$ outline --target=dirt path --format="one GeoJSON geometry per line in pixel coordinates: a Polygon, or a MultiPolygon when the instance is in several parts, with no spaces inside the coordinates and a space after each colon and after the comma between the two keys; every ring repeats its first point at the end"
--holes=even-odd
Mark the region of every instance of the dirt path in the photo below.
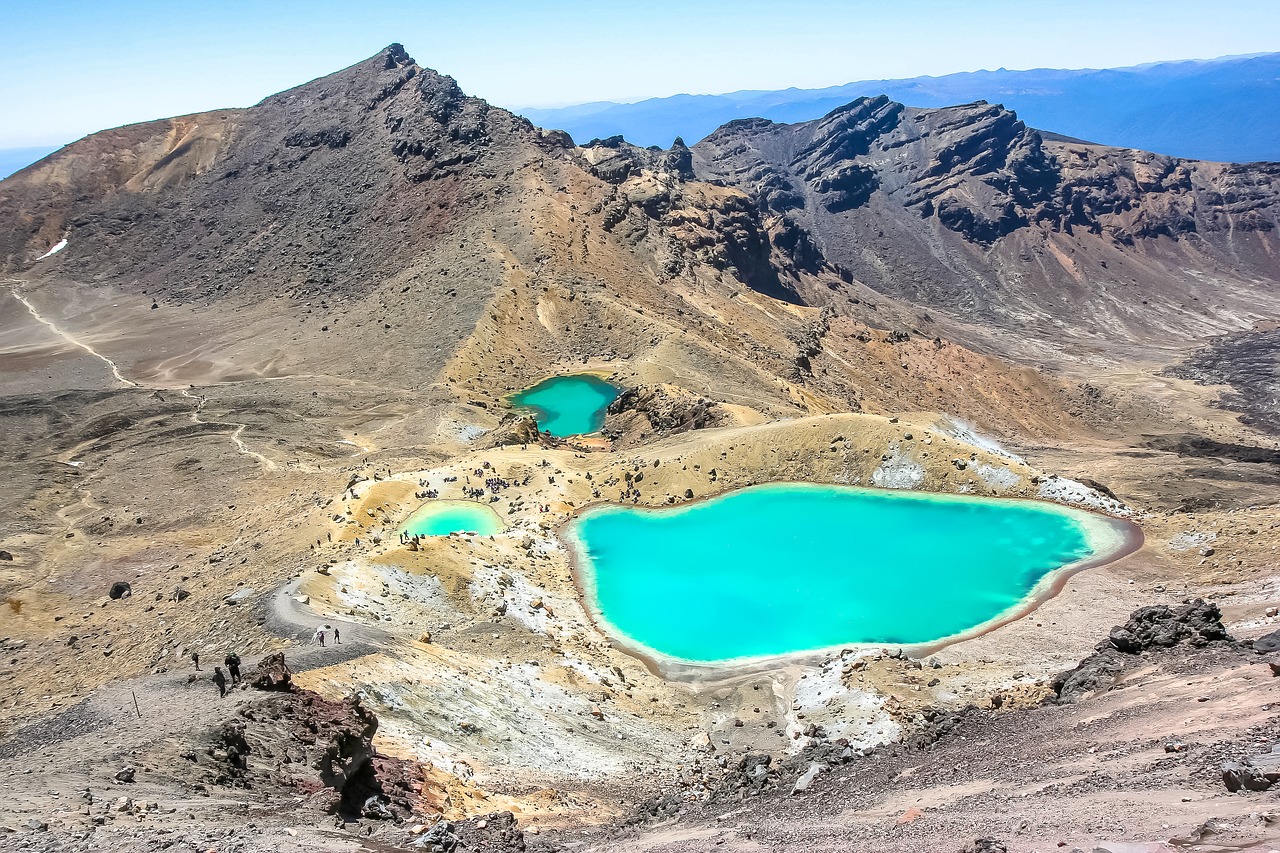
{"type": "MultiPolygon", "coordinates": [[[[69,333],[47,318],[23,295],[19,288],[25,281],[14,279],[8,279],[13,297],[24,305],[33,319],[45,326],[69,344],[84,351],[107,366],[116,382],[132,388],[166,391],[170,389],[148,386],[125,377],[115,362],[78,338],[69,333]]],[[[240,436],[248,426],[242,423],[204,420],[200,415],[208,399],[203,395],[196,395],[185,389],[180,389],[179,394],[195,403],[191,416],[192,422],[201,425],[232,428],[228,437],[239,453],[254,459],[269,471],[275,471],[278,465],[264,455],[248,448],[240,436]]],[[[78,451],[78,447],[69,456],[65,461],[70,461],[78,451]]]]}
{"type": "Polygon", "coordinates": [[[290,639],[302,645],[297,649],[286,651],[286,657],[292,670],[302,672],[329,666],[362,656],[388,650],[396,645],[396,639],[388,632],[357,622],[318,613],[309,605],[297,601],[301,579],[294,579],[274,591],[266,605],[265,629],[275,636],[290,639]],[[335,626],[341,631],[342,643],[334,646],[331,639],[325,648],[314,643],[314,632],[319,625],[335,626]]]}
{"type": "Polygon", "coordinates": [[[196,424],[215,426],[231,426],[235,429],[229,434],[229,438],[240,454],[248,456],[257,460],[269,471],[274,471],[277,467],[275,463],[262,454],[249,449],[240,437],[246,428],[246,424],[205,420],[201,417],[201,413],[207,402],[207,396],[192,394],[188,389],[180,389],[180,395],[194,402],[195,406],[190,415],[192,422],[196,424]]]}
{"type": "Polygon", "coordinates": [[[98,352],[94,348],[64,331],[54,323],[43,316],[36,308],[21,292],[18,285],[26,284],[25,280],[7,279],[11,284],[11,290],[13,297],[25,306],[33,319],[49,328],[53,332],[71,345],[84,351],[93,357],[103,362],[110,370],[116,381],[127,386],[138,388],[143,387],[137,383],[123,376],[115,362],[98,352]]]}

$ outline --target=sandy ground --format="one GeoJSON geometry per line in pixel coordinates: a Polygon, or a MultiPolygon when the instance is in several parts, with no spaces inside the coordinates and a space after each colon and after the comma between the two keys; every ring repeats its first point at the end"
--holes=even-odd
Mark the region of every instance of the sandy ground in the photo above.
{"type": "MultiPolygon", "coordinates": [[[[673,785],[712,749],[729,762],[752,750],[795,756],[809,745],[812,723],[863,748],[885,743],[912,729],[924,707],[990,707],[992,694],[1040,698],[1046,678],[1072,665],[1135,607],[1207,594],[1221,603],[1232,630],[1256,636],[1274,625],[1275,479],[1267,465],[1182,456],[1145,447],[1143,434],[1157,418],[1176,418],[1178,429],[1257,443],[1198,387],[1137,373],[1094,378],[1109,394],[1162,403],[1130,433],[1036,440],[1021,428],[997,439],[933,410],[851,414],[804,411],[781,384],[761,397],[760,379],[700,380],[707,366],[673,340],[646,359],[585,362],[624,381],[674,382],[717,401],[726,412],[721,427],[647,438],[625,449],[485,447],[504,410],[497,399],[459,390],[482,375],[412,388],[313,368],[297,374],[268,351],[244,359],[188,353],[158,358],[156,340],[189,341],[194,333],[156,310],[133,339],[118,332],[140,306],[96,296],[60,309],[20,287],[8,295],[3,378],[12,401],[6,466],[13,478],[0,543],[15,559],[0,566],[6,604],[0,742],[10,753],[0,825],[18,828],[34,817],[93,839],[119,836],[119,850],[158,827],[210,846],[220,843],[224,815],[265,806],[215,790],[193,794],[173,778],[144,774],[130,797],[159,803],[159,814],[97,830],[77,797],[86,788],[105,798],[121,761],[163,763],[244,699],[215,702],[208,682],[187,683],[190,650],[213,662],[234,648],[247,660],[279,648],[299,664],[299,684],[333,698],[361,690],[382,721],[378,746],[455,780],[458,816],[486,814],[499,804],[551,838],[585,825],[614,824],[643,794],[673,785]],[[594,625],[576,587],[562,525],[584,506],[623,498],[629,473],[639,505],[666,506],[760,482],[803,480],[1015,497],[1055,497],[1131,517],[1146,533],[1140,551],[1076,575],[1032,613],[989,633],[928,652],[920,670],[871,648],[864,667],[830,654],[734,672],[659,672],[619,648],[594,625]],[[491,504],[510,527],[495,537],[451,537],[406,549],[396,533],[429,487],[450,499],[496,475],[509,483],[491,504]],[[305,645],[316,624],[343,625],[342,652],[305,645]],[[79,390],[21,397],[60,377],[79,390]],[[112,601],[105,592],[118,579],[132,584],[133,597],[112,601]],[[1075,482],[1104,482],[1116,499],[1075,482]]],[[[913,830],[880,831],[912,806],[964,814],[977,796],[988,820],[1022,792],[1013,780],[931,778],[930,784],[841,807],[810,827],[823,838],[912,850],[913,830]]],[[[1063,760],[1028,797],[1062,796],[1071,808],[1041,809],[1036,839],[1157,838],[1151,802],[1069,787],[1079,772],[1063,760]]],[[[791,836],[785,807],[769,820],[743,813],[712,828],[664,830],[616,849],[689,849],[717,842],[790,849],[816,845],[816,834],[791,836]]],[[[352,841],[302,804],[288,818],[263,810],[246,848],[348,849],[352,841]]],[[[1257,715],[1213,705],[1223,741],[1249,737],[1257,715]]],[[[1157,785],[1171,827],[1200,819],[1167,778],[1157,785]]],[[[267,316],[228,316],[198,322],[255,341],[267,316]]],[[[1032,761],[1036,745],[1019,728],[1017,752],[1032,761]]],[[[1079,722],[1055,716],[1053,744],[1079,722]]],[[[443,371],[475,370],[464,349],[443,371]]],[[[933,839],[960,832],[959,823],[939,821],[933,839]]],[[[1218,801],[1202,779],[1193,803],[1218,801]]],[[[1239,681],[1232,696],[1265,689],[1261,683],[1239,681]]],[[[1138,743],[1140,732],[1117,731],[1115,744],[1138,743]]],[[[1196,679],[1234,678],[1208,667],[1196,679]]]]}

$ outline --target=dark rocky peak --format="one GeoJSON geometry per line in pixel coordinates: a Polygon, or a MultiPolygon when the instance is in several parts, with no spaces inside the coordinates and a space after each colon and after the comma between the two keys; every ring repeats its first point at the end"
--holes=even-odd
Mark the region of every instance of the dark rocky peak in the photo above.
{"type": "Polygon", "coordinates": [[[337,109],[356,106],[371,109],[388,98],[422,70],[400,44],[392,44],[377,54],[349,67],[271,96],[260,102],[258,108],[282,110],[304,110],[323,103],[337,109]]]}
{"type": "Polygon", "coordinates": [[[661,164],[662,168],[674,174],[682,181],[693,180],[695,176],[693,165],[692,153],[681,137],[677,136],[673,142],[672,147],[664,153],[661,164]]]}
{"type": "Polygon", "coordinates": [[[278,280],[308,290],[344,281],[353,293],[375,283],[380,271],[360,281],[336,270],[377,245],[390,268],[396,252],[412,253],[411,244],[440,234],[442,227],[463,217],[456,200],[488,192],[495,175],[564,141],[557,136],[538,133],[527,121],[463,93],[454,80],[418,65],[400,45],[392,45],[364,61],[270,97],[251,108],[163,121],[92,136],[69,147],[61,156],[76,165],[69,183],[48,166],[31,170],[0,190],[0,220],[17,223],[0,235],[0,261],[9,269],[25,269],[70,230],[76,250],[57,259],[85,276],[126,276],[139,287],[162,284],[172,299],[215,299],[234,287],[240,296],[265,283],[263,256],[288,257],[288,262],[272,262],[278,280]],[[386,221],[404,223],[414,239],[391,245],[386,221]],[[256,243],[268,222],[271,250],[256,243]]]}
{"type": "Polygon", "coordinates": [[[416,64],[415,60],[411,57],[400,43],[392,43],[378,55],[383,59],[384,67],[388,70],[399,66],[416,64]]]}
{"type": "Polygon", "coordinates": [[[926,171],[928,176],[962,173],[973,175],[988,174],[1006,166],[1013,150],[1039,150],[1041,145],[1039,134],[1029,129],[1015,114],[998,105],[977,102],[959,107],[922,113],[921,138],[937,141],[932,147],[932,161],[926,171]]]}
{"type": "Polygon", "coordinates": [[[643,148],[629,143],[621,136],[613,136],[605,139],[594,139],[579,148],[589,170],[594,175],[611,184],[619,185],[644,171],[652,172],[667,179],[667,182],[693,180],[692,153],[678,137],[670,149],[665,150],[654,146],[643,148]]]}
{"type": "Polygon", "coordinates": [[[836,109],[817,121],[812,130],[813,141],[796,155],[796,160],[815,170],[821,169],[824,165],[868,154],[876,141],[898,125],[905,106],[883,95],[872,98],[860,98],[843,107],[836,109]]]}
{"type": "Polygon", "coordinates": [[[494,110],[483,100],[466,96],[454,79],[418,65],[400,44],[392,44],[376,55],[340,71],[267,98],[248,113],[258,129],[277,132],[285,147],[305,150],[344,148],[361,136],[379,147],[387,143],[395,157],[414,166],[409,173],[410,181],[424,180],[428,173],[415,158],[432,162],[447,149],[457,162],[474,160],[474,151],[458,156],[456,149],[487,146],[493,136],[514,133],[533,138],[532,125],[502,110],[494,110]]]}
{"type": "Polygon", "coordinates": [[[628,144],[622,135],[615,135],[602,139],[596,138],[586,143],[583,147],[592,148],[607,148],[617,150],[628,144]]]}
{"type": "Polygon", "coordinates": [[[751,188],[765,208],[779,213],[802,209],[836,215],[867,205],[879,189],[926,218],[937,216],[941,225],[973,242],[987,243],[1048,215],[1059,180],[1057,164],[1045,150],[1041,136],[1003,107],[982,102],[936,110],[909,109],[883,95],[860,98],[817,120],[795,125],[764,125],[757,123],[728,124],[694,148],[704,176],[751,188]]]}

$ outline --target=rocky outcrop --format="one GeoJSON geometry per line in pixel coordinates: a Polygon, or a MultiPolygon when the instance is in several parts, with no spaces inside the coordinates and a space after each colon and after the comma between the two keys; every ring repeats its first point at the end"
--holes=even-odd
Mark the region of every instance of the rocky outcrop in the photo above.
{"type": "Polygon", "coordinates": [[[1280,652],[1280,630],[1276,630],[1256,639],[1252,643],[1254,650],[1260,654],[1268,654],[1276,652],[1280,652]]]}
{"type": "MultiPolygon", "coordinates": [[[[1230,793],[1235,793],[1243,790],[1252,791],[1269,791],[1280,779],[1280,751],[1274,751],[1268,754],[1252,757],[1240,762],[1230,761],[1223,763],[1220,768],[1224,785],[1230,793]]],[[[1275,749],[1280,750],[1280,745],[1275,749]]]]}
{"type": "Polygon", "coordinates": [[[263,658],[259,663],[255,672],[249,675],[247,680],[251,686],[259,690],[276,691],[289,691],[293,689],[290,670],[282,653],[274,653],[263,658]]]}
{"type": "Polygon", "coordinates": [[[486,435],[486,445],[492,447],[515,445],[535,445],[547,447],[558,446],[563,442],[539,430],[536,419],[532,416],[516,413],[507,413],[496,427],[486,435]]]}
{"type": "Polygon", "coordinates": [[[723,413],[717,403],[672,385],[660,384],[643,384],[626,388],[608,407],[604,430],[605,434],[618,441],[636,440],[678,433],[715,425],[723,419],[723,413]]]}
{"type": "Polygon", "coordinates": [[[208,762],[214,783],[236,787],[283,786],[294,787],[305,794],[322,796],[326,810],[344,816],[383,819],[403,818],[418,809],[422,782],[421,772],[410,763],[379,755],[371,742],[378,728],[378,718],[355,696],[336,702],[290,684],[283,655],[277,654],[264,658],[251,682],[269,693],[241,707],[234,718],[223,723],[210,735],[203,758],[192,752],[185,757],[202,765],[208,762]]]}
{"type": "Polygon", "coordinates": [[[1216,605],[1198,599],[1177,609],[1164,605],[1147,606],[1134,611],[1126,623],[1112,628],[1107,638],[1097,645],[1094,652],[1073,669],[1058,675],[1051,683],[1055,702],[1071,702],[1108,688],[1138,655],[1148,651],[1183,645],[1202,647],[1212,643],[1227,643],[1233,641],[1221,622],[1221,612],[1216,605]]]}

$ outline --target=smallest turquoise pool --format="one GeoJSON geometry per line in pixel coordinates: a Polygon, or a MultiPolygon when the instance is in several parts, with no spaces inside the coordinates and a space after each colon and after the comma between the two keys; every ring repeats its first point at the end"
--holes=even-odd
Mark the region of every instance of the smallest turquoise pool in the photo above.
{"type": "Polygon", "coordinates": [[[592,374],[577,374],[550,378],[511,396],[510,400],[513,406],[531,411],[538,421],[539,428],[550,432],[553,436],[562,437],[595,433],[603,427],[607,407],[622,393],[620,388],[592,374]]]}
{"type": "Polygon", "coordinates": [[[410,516],[400,531],[409,536],[446,536],[453,533],[467,532],[482,535],[491,535],[502,532],[506,526],[498,513],[485,504],[461,500],[440,500],[426,504],[410,516]]]}

